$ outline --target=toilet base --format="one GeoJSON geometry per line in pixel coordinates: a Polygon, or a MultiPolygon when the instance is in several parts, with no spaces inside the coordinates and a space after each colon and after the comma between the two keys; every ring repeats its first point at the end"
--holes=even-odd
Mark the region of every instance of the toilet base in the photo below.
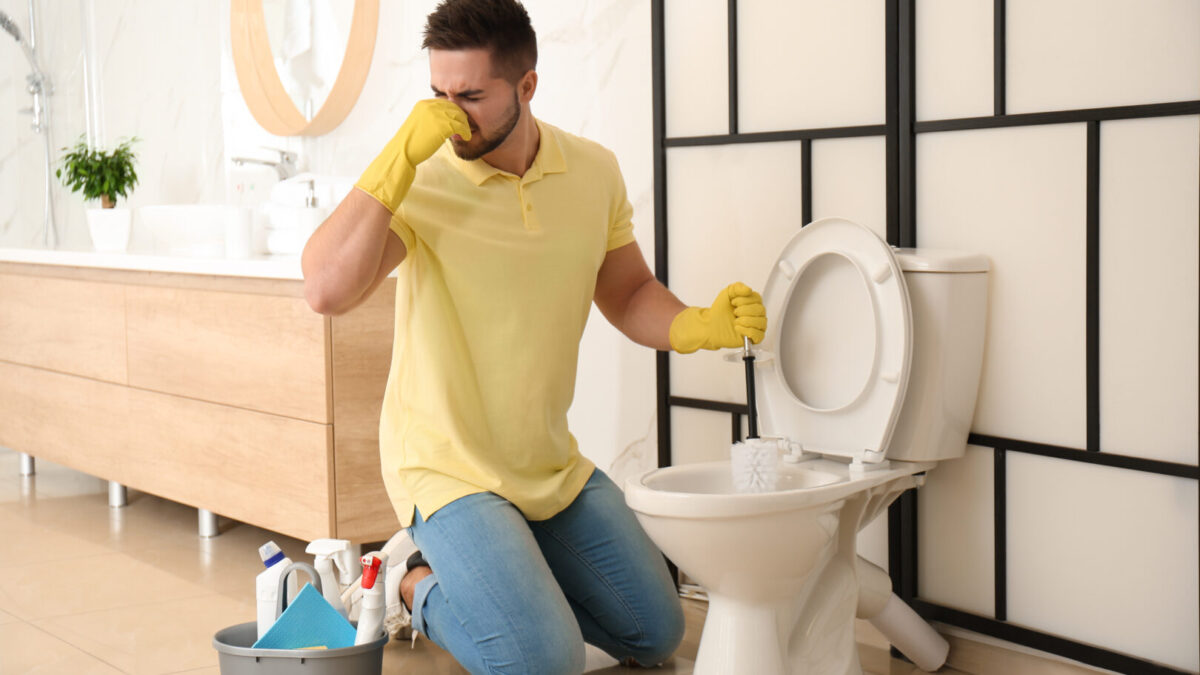
{"type": "Polygon", "coordinates": [[[787,666],[786,644],[795,612],[795,601],[791,599],[773,602],[751,603],[726,597],[710,592],[708,613],[704,626],[694,671],[695,675],[731,675],[739,673],[762,675],[785,675],[791,671],[787,666]]]}

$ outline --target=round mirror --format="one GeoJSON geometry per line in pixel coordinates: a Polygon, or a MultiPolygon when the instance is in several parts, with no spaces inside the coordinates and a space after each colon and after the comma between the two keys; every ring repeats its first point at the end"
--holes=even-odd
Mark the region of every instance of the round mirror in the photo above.
{"type": "Polygon", "coordinates": [[[343,121],[356,101],[368,74],[377,32],[379,0],[231,0],[231,31],[233,58],[241,90],[254,119],[269,132],[281,136],[301,135],[314,136],[329,132],[343,121]]]}

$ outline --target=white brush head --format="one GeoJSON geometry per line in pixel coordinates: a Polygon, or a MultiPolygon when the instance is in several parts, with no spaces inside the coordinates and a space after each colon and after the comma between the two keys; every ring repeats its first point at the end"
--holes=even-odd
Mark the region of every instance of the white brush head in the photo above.
{"type": "Polygon", "coordinates": [[[757,493],[774,491],[777,486],[779,457],[778,448],[775,442],[758,439],[749,439],[733,445],[731,449],[731,464],[732,480],[735,491],[739,493],[757,493]]]}

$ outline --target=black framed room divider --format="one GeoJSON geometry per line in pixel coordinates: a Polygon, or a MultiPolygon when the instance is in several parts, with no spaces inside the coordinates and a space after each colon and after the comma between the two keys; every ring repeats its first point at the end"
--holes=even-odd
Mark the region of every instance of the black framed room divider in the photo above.
{"type": "MultiPolygon", "coordinates": [[[[1086,448],[1073,448],[972,433],[968,443],[992,450],[994,459],[995,572],[995,616],[972,614],[922,599],[917,582],[917,499],[911,490],[892,506],[888,515],[888,566],[896,593],[914,607],[923,617],[1107,669],[1131,673],[1181,673],[1185,672],[1115,651],[1019,626],[1007,620],[1006,470],[1008,453],[1022,453],[1198,481],[1200,476],[1198,465],[1169,462],[1101,451],[1100,380],[1100,125],[1113,120],[1200,114],[1200,100],[1141,105],[1016,114],[1006,113],[1006,0],[993,0],[993,114],[989,116],[917,122],[916,117],[916,0],[886,0],[886,89],[886,124],[878,125],[740,133],[738,121],[738,0],[728,0],[728,134],[669,138],[666,127],[665,0],[652,0],[655,267],[658,280],[668,285],[668,236],[667,153],[674,147],[800,141],[802,224],[812,221],[812,140],[881,135],[886,143],[886,230],[888,243],[903,247],[918,246],[916,135],[958,130],[1074,123],[1086,123],[1086,448]]],[[[657,406],[658,466],[672,464],[672,409],[687,408],[730,415],[732,442],[740,440],[746,405],[671,395],[669,353],[657,353],[657,406]]]]}

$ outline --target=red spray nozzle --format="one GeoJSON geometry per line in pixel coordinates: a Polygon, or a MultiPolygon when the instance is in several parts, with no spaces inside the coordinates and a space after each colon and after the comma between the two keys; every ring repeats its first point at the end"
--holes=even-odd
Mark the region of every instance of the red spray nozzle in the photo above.
{"type": "Polygon", "coordinates": [[[381,566],[381,559],[373,554],[362,555],[361,561],[363,568],[361,587],[364,589],[371,589],[374,585],[381,566]]]}

